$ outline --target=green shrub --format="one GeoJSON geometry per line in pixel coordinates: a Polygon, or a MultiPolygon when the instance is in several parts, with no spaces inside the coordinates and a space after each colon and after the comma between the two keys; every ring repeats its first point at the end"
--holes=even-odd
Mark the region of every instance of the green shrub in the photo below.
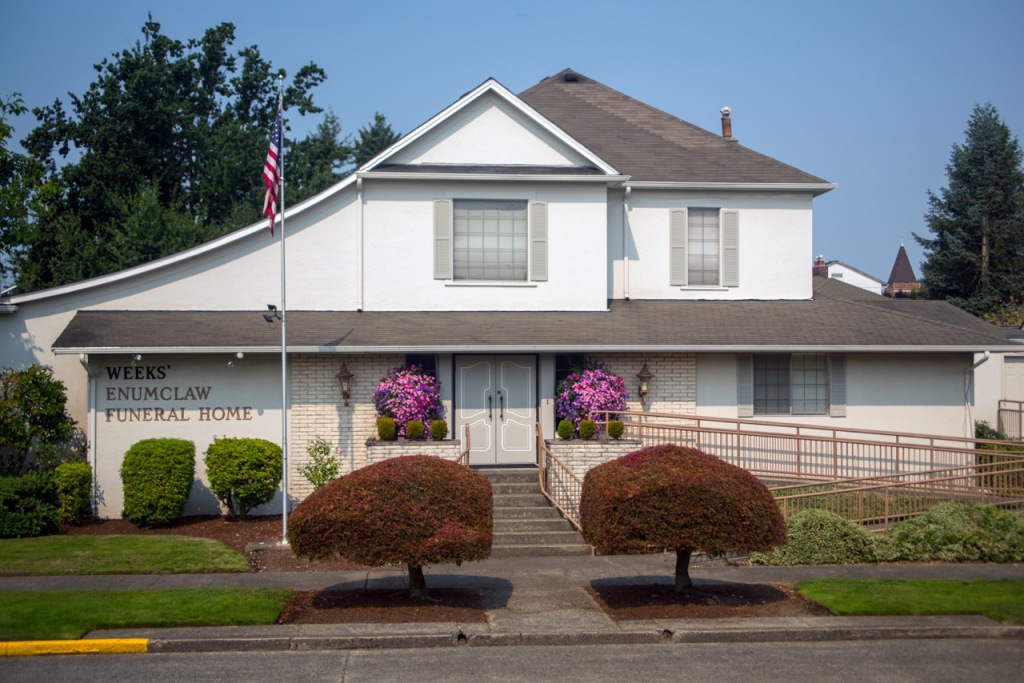
{"type": "Polygon", "coordinates": [[[397,426],[394,418],[388,417],[381,417],[377,419],[377,426],[378,438],[383,441],[395,441],[397,438],[397,426]]]}
{"type": "Polygon", "coordinates": [[[301,557],[320,558],[339,555],[358,563],[371,566],[401,563],[408,565],[412,595],[421,595],[425,589],[422,566],[429,563],[453,563],[485,559],[490,553],[492,538],[492,506],[491,485],[486,478],[465,467],[441,458],[417,455],[389,459],[360,469],[337,479],[303,501],[291,515],[288,536],[293,551],[301,557]]]}
{"type": "Polygon", "coordinates": [[[569,420],[561,420],[557,426],[557,433],[560,438],[564,440],[571,440],[575,431],[573,423],[569,420]]]}
{"type": "Polygon", "coordinates": [[[448,425],[446,421],[442,419],[431,420],[430,427],[430,433],[432,441],[442,441],[448,436],[448,425]]]}
{"type": "Polygon", "coordinates": [[[692,585],[687,570],[692,552],[701,551],[714,554],[736,551],[766,550],[785,541],[785,526],[776,503],[764,485],[748,472],[695,449],[672,445],[660,445],[640,450],[590,469],[584,480],[580,504],[581,523],[585,539],[603,554],[627,554],[672,548],[676,553],[675,590],[682,591],[692,585]]]}
{"type": "Polygon", "coordinates": [[[92,469],[88,463],[72,462],[65,462],[55,468],[53,477],[59,502],[61,524],[66,525],[76,524],[92,516],[91,492],[92,484],[92,469]]]}
{"type": "Polygon", "coordinates": [[[54,378],[52,368],[33,365],[21,370],[6,368],[0,375],[0,476],[18,476],[30,470],[49,471],[64,459],[83,460],[85,456],[83,436],[66,409],[66,389],[62,382],[54,378]]]}
{"type": "Polygon", "coordinates": [[[1024,518],[1018,513],[979,503],[943,502],[934,505],[924,514],[902,521],[891,528],[881,539],[881,551],[888,561],[946,561],[1017,562],[1024,561],[1024,518]]]}
{"type": "MultiPolygon", "coordinates": [[[[985,472],[992,472],[981,477],[980,486],[1000,492],[1019,495],[1024,488],[1024,471],[1010,474],[998,474],[1003,470],[1017,468],[1011,465],[999,466],[999,461],[1009,458],[1014,459],[1021,457],[1020,451],[1024,451],[1024,441],[1017,445],[977,444],[977,451],[976,460],[978,465],[988,465],[996,463],[995,467],[986,468],[985,472]],[[998,451],[1018,451],[1018,453],[1003,455],[998,451]]],[[[1010,440],[1007,435],[984,421],[975,421],[975,438],[991,440],[1010,440]]]]}
{"type": "Polygon", "coordinates": [[[313,485],[315,492],[337,477],[339,464],[334,455],[331,444],[322,438],[317,437],[307,446],[308,462],[299,468],[299,472],[313,485]]]}
{"type": "Polygon", "coordinates": [[[878,558],[876,538],[868,531],[857,524],[829,511],[811,508],[794,515],[787,521],[786,544],[767,552],[755,552],[750,555],[750,563],[765,565],[839,565],[876,562],[878,558]]]}
{"type": "Polygon", "coordinates": [[[147,528],[166,523],[182,515],[190,494],[195,476],[195,447],[192,441],[170,438],[154,438],[140,441],[131,446],[124,456],[120,471],[124,494],[123,515],[139,526],[147,528]]]}
{"type": "Polygon", "coordinates": [[[19,477],[0,477],[0,538],[23,538],[39,536],[55,532],[58,528],[60,521],[60,511],[54,484],[51,476],[44,473],[31,472],[19,477]]]}
{"type": "Polygon", "coordinates": [[[422,440],[425,430],[425,426],[423,422],[419,420],[411,420],[406,423],[406,437],[410,440],[422,440]]]}
{"type": "Polygon", "coordinates": [[[624,422],[620,420],[611,420],[608,424],[608,436],[614,440],[620,440],[624,432],[624,422]]]}
{"type": "Polygon", "coordinates": [[[280,446],[267,440],[254,438],[220,438],[210,444],[205,455],[206,471],[211,490],[232,515],[245,517],[253,508],[272,501],[282,477],[282,451],[280,446]]]}
{"type": "Polygon", "coordinates": [[[594,438],[597,432],[597,427],[595,422],[589,419],[581,420],[579,430],[580,438],[584,440],[590,440],[594,438]]]}

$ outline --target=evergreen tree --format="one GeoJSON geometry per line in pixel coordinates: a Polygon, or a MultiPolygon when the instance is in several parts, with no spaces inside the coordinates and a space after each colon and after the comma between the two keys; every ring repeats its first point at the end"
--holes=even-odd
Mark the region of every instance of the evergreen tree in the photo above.
{"type": "Polygon", "coordinates": [[[913,236],[925,249],[926,260],[922,268],[924,286],[929,298],[944,299],[977,315],[1002,317],[1006,309],[1019,305],[1024,286],[1024,173],[1020,146],[991,104],[977,105],[971,114],[963,145],[954,144],[947,169],[948,185],[937,194],[928,192],[929,209],[925,217],[933,238],[913,236]]]}
{"type": "MultiPolygon", "coordinates": [[[[254,45],[232,53],[235,28],[228,22],[206,30],[201,38],[182,42],[165,36],[151,16],[142,27],[143,40],[96,65],[96,78],[83,95],[71,95],[68,109],[61,100],[33,110],[39,123],[23,143],[41,178],[25,201],[28,218],[17,223],[18,230],[3,228],[3,249],[10,251],[21,290],[29,291],[92,277],[155,259],[202,243],[260,219],[264,190],[260,173],[277,107],[278,77],[283,71],[273,69],[254,45]]],[[[337,119],[329,116],[309,141],[295,143],[303,152],[287,160],[288,170],[301,180],[288,195],[291,202],[299,201],[318,189],[348,157],[337,119]]],[[[327,77],[322,69],[312,63],[301,68],[283,90],[286,115],[320,114],[311,91],[327,77]]],[[[0,129],[0,142],[6,139],[5,129],[0,129]]]]}
{"type": "Polygon", "coordinates": [[[0,100],[0,291],[13,284],[7,274],[9,261],[18,245],[23,242],[29,228],[28,206],[30,197],[42,174],[42,168],[32,157],[8,150],[8,145],[14,130],[8,121],[9,117],[19,116],[27,110],[19,93],[13,93],[5,100],[0,100]]]}
{"type": "Polygon", "coordinates": [[[358,130],[358,139],[355,145],[354,152],[356,167],[360,167],[388,147],[400,139],[401,135],[394,132],[381,113],[375,112],[374,123],[358,130]]]}

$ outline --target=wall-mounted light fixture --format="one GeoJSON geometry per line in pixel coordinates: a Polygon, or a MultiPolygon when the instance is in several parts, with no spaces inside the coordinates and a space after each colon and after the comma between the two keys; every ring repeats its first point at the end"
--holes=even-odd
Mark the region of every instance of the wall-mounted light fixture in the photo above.
{"type": "Polygon", "coordinates": [[[644,361],[641,371],[635,375],[639,380],[639,386],[638,393],[642,407],[646,405],[648,395],[651,381],[655,377],[649,370],[646,361],[644,361]]]}
{"type": "Polygon", "coordinates": [[[275,318],[277,319],[281,319],[281,316],[277,309],[276,305],[272,304],[267,304],[267,309],[272,313],[263,314],[264,320],[269,323],[273,322],[275,318]]]}
{"type": "Polygon", "coordinates": [[[351,395],[351,381],[354,376],[352,372],[347,368],[347,364],[343,362],[337,377],[340,383],[342,397],[343,397],[345,407],[349,406],[349,402],[351,395]]]}

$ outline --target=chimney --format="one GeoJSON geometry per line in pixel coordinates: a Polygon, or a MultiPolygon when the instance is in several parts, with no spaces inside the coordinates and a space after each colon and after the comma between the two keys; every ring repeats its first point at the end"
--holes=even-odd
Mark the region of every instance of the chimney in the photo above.
{"type": "Polygon", "coordinates": [[[722,126],[722,137],[727,140],[733,140],[732,132],[731,109],[727,106],[723,106],[720,111],[722,116],[721,120],[722,126]]]}
{"type": "Polygon", "coordinates": [[[828,278],[828,268],[823,255],[819,255],[814,262],[813,269],[813,276],[816,276],[828,278]]]}

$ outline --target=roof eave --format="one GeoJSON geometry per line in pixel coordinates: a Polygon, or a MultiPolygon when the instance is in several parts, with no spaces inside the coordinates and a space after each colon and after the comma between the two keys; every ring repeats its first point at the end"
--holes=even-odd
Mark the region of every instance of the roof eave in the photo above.
{"type": "Polygon", "coordinates": [[[630,175],[592,175],[553,174],[451,173],[430,173],[376,172],[371,170],[358,172],[357,177],[361,179],[419,180],[478,181],[507,181],[524,182],[533,181],[556,182],[597,183],[618,185],[629,181],[630,175]]]}
{"type": "Polygon", "coordinates": [[[630,180],[627,185],[636,189],[693,190],[727,190],[732,191],[793,192],[810,193],[815,197],[837,188],[837,184],[833,183],[761,183],[705,182],[642,181],[630,180]]]}

